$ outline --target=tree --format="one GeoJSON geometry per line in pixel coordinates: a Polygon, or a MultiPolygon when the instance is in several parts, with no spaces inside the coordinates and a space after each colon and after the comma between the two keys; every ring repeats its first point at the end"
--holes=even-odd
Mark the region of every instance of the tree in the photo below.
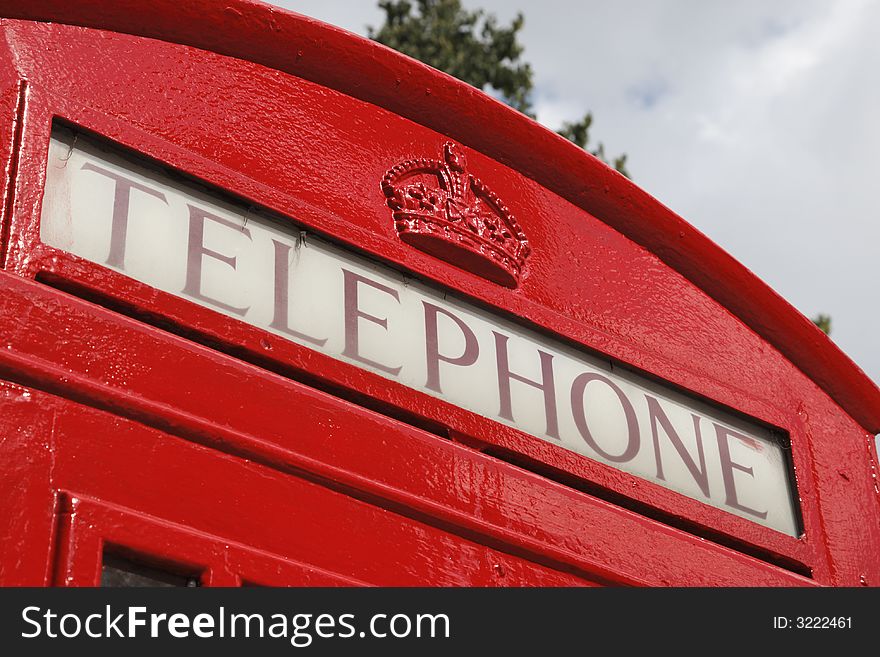
{"type": "Polygon", "coordinates": [[[821,330],[825,333],[830,336],[831,332],[831,316],[824,314],[820,314],[812,319],[813,323],[821,330]]]}
{"type": "Polygon", "coordinates": [[[627,177],[630,177],[625,165],[626,165],[627,154],[622,154],[615,158],[610,162],[605,158],[604,145],[600,141],[595,149],[588,149],[589,135],[589,129],[591,126],[593,118],[591,112],[587,112],[583,119],[577,122],[564,122],[562,126],[557,132],[562,136],[568,139],[582,148],[588,151],[599,159],[609,164],[618,171],[627,177]]]}
{"type": "MultiPolygon", "coordinates": [[[[378,29],[368,28],[369,37],[483,90],[497,93],[506,104],[535,119],[532,109],[533,73],[531,66],[522,60],[523,48],[516,38],[524,23],[524,17],[520,12],[507,27],[499,26],[496,17],[481,10],[467,11],[458,0],[380,0],[379,6],[385,13],[385,23],[378,29]]],[[[589,131],[593,118],[589,111],[580,121],[564,123],[558,133],[613,167],[624,175],[629,176],[625,167],[626,154],[609,161],[605,158],[604,146],[601,142],[594,148],[589,148],[589,131]]]]}

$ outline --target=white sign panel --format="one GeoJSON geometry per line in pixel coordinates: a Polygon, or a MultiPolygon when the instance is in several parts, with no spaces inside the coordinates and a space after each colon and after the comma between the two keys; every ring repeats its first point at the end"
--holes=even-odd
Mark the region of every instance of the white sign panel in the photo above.
{"type": "Polygon", "coordinates": [[[745,421],[496,315],[363,257],[302,233],[289,223],[229,203],[189,183],[60,130],[51,139],[40,235],[45,243],[123,273],[132,278],[442,399],[481,415],[747,519],[795,536],[798,526],[787,455],[777,438],[762,425],[745,421]]]}

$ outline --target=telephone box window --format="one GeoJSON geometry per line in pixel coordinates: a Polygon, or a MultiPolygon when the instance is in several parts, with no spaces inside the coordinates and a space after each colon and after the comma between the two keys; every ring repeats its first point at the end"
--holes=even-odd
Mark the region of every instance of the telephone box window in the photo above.
{"type": "Polygon", "coordinates": [[[117,555],[105,553],[102,560],[101,587],[200,587],[199,581],[197,577],[181,575],[150,566],[145,565],[117,555]]]}

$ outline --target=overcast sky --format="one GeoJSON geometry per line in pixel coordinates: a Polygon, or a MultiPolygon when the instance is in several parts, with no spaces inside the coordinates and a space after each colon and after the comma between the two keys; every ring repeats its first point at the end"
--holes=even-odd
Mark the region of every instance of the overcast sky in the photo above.
{"type": "MultiPolygon", "coordinates": [[[[487,9],[506,22],[521,10],[526,20],[521,39],[534,70],[536,86],[534,101],[539,121],[551,128],[594,111],[593,136],[605,143],[607,155],[629,154],[628,167],[635,182],[714,240],[809,317],[821,312],[833,316],[832,339],[875,381],[880,382],[880,262],[880,126],[880,2],[856,0],[781,0],[767,1],[675,0],[576,1],[572,0],[464,0],[466,7],[487,9]]],[[[275,0],[276,4],[365,35],[367,25],[380,26],[383,15],[373,0],[275,0]]]]}

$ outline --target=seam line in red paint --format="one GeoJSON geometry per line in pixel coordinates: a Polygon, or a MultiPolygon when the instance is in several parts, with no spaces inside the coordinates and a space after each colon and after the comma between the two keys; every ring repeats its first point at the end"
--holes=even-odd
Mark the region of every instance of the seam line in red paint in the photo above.
{"type": "Polygon", "coordinates": [[[10,147],[9,165],[6,190],[6,201],[3,211],[3,215],[0,221],[0,266],[5,270],[10,236],[11,226],[15,204],[20,154],[23,136],[23,126],[27,101],[28,83],[26,79],[20,79],[19,81],[13,120],[13,132],[10,147]]]}

